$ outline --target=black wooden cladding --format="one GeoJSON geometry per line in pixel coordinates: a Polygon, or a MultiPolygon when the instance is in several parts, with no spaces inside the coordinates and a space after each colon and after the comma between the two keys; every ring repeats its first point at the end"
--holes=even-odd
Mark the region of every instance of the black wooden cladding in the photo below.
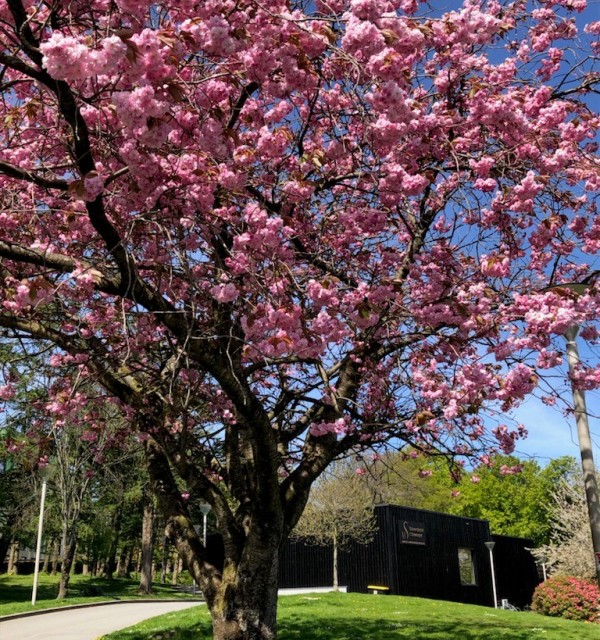
{"type": "MultiPolygon", "coordinates": [[[[491,536],[487,521],[391,505],[376,506],[377,531],[372,542],[366,545],[353,544],[347,551],[341,552],[338,563],[340,584],[355,592],[367,592],[370,585],[388,586],[392,594],[406,595],[493,606],[492,582],[489,552],[484,543],[493,539],[496,544],[493,552],[498,600],[506,599],[515,606],[524,607],[530,603],[533,591],[538,582],[534,559],[526,549],[532,544],[527,540],[502,536],[491,536]],[[459,569],[458,553],[460,548],[470,550],[474,563],[475,583],[469,586],[462,583],[459,569]]],[[[326,587],[332,585],[332,547],[318,547],[299,541],[289,541],[282,550],[280,564],[280,587],[326,587]]]]}
{"type": "Polygon", "coordinates": [[[531,540],[498,535],[491,536],[495,542],[494,553],[497,588],[499,601],[505,598],[513,605],[522,608],[531,604],[531,596],[540,579],[535,561],[529,550],[534,545],[531,540]]]}
{"type": "Polygon", "coordinates": [[[378,531],[372,543],[366,546],[354,545],[350,553],[354,556],[348,574],[348,591],[367,592],[369,585],[377,584],[390,587],[390,593],[489,605],[493,604],[490,567],[484,542],[491,539],[488,522],[479,520],[396,506],[385,506],[376,507],[378,531]],[[476,585],[463,585],[460,578],[458,556],[458,548],[468,549],[472,552],[476,585]],[[421,526],[424,531],[424,544],[413,544],[403,541],[402,533],[406,528],[405,522],[421,526]]]}
{"type": "MultiPolygon", "coordinates": [[[[332,587],[333,581],[333,550],[331,545],[321,546],[310,544],[300,540],[290,540],[284,546],[280,555],[279,572],[279,588],[302,588],[322,586],[332,587]]],[[[338,576],[340,585],[346,585],[347,579],[347,566],[346,553],[340,551],[338,561],[338,576]]]]}

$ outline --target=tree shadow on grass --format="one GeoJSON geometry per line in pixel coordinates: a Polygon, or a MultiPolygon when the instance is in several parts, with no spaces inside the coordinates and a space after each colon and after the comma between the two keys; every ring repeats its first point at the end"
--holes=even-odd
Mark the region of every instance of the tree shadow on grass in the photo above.
{"type": "MultiPolygon", "coordinates": [[[[31,600],[32,592],[33,576],[30,585],[10,583],[0,583],[0,604],[16,602],[26,602],[31,600]]],[[[39,584],[37,591],[37,600],[47,600],[56,599],[58,592],[58,584],[39,584]]]]}
{"type": "MultiPolygon", "coordinates": [[[[331,619],[320,625],[315,626],[310,619],[289,616],[279,626],[278,640],[455,640],[530,640],[536,637],[550,637],[563,640],[581,640],[580,630],[572,634],[556,630],[551,636],[547,635],[547,631],[527,626],[519,627],[508,627],[503,622],[479,624],[468,622],[436,620],[417,621],[413,618],[408,622],[396,619],[382,619],[378,621],[350,619],[346,620],[331,619]]],[[[589,637],[600,638],[600,634],[589,637]]]]}
{"type": "MultiPolygon", "coordinates": [[[[126,630],[122,637],[130,640],[212,640],[212,626],[210,622],[206,621],[202,621],[191,626],[183,628],[171,629],[154,629],[150,631],[142,629],[132,629],[126,630]]],[[[118,635],[117,638],[122,636],[118,635]]]]}

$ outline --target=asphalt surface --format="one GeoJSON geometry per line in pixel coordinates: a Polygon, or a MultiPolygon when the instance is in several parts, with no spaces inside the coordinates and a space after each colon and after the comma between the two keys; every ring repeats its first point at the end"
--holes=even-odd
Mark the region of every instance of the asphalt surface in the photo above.
{"type": "Polygon", "coordinates": [[[128,602],[64,610],[58,609],[42,614],[0,621],[0,640],[95,640],[101,636],[138,623],[152,617],[197,606],[203,606],[200,602],[172,601],[157,601],[155,602],[128,602]]]}

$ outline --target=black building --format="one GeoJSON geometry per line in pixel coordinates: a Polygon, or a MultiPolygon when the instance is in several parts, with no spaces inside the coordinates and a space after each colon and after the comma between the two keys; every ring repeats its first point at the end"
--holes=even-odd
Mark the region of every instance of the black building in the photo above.
{"type": "MultiPolygon", "coordinates": [[[[348,591],[368,592],[370,586],[387,587],[392,594],[415,596],[493,606],[493,598],[490,554],[484,543],[495,541],[493,552],[498,601],[505,599],[519,608],[529,605],[534,590],[539,581],[535,562],[528,550],[533,544],[525,539],[491,535],[487,521],[398,506],[384,505],[375,508],[378,529],[371,543],[364,545],[355,544],[339,556],[340,584],[347,585],[348,591]]],[[[332,549],[328,547],[315,547],[299,541],[289,541],[282,551],[280,566],[280,587],[332,586],[332,549]]]]}

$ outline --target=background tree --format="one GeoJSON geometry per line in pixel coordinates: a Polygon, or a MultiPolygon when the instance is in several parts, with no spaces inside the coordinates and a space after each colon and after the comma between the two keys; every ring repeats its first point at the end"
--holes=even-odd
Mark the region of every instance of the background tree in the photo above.
{"type": "Polygon", "coordinates": [[[373,512],[373,504],[370,492],[360,476],[356,474],[351,466],[338,464],[334,466],[328,474],[321,477],[311,491],[311,496],[302,515],[292,534],[318,545],[331,545],[333,550],[333,591],[339,591],[338,562],[338,551],[352,542],[364,544],[371,540],[376,530],[376,522],[373,512]]]}
{"type": "Polygon", "coordinates": [[[512,536],[530,538],[536,546],[549,543],[556,522],[550,517],[548,509],[556,489],[566,478],[571,478],[578,473],[578,465],[572,457],[563,457],[550,461],[546,468],[541,468],[537,462],[532,460],[522,460],[514,456],[498,456],[491,466],[481,466],[472,473],[466,473],[457,488],[461,494],[449,503],[449,512],[463,516],[481,518],[489,521],[491,530],[495,533],[512,536]]]}
{"type": "MultiPolygon", "coordinates": [[[[599,291],[591,280],[584,296],[545,287],[586,278],[598,248],[596,194],[599,167],[594,140],[598,124],[586,101],[598,88],[593,69],[597,23],[590,24],[579,40],[574,16],[586,3],[557,0],[506,3],[471,0],[449,13],[411,0],[270,1],[153,2],[122,0],[26,3],[8,0],[0,6],[2,117],[5,126],[0,142],[0,328],[22,350],[35,343],[48,352],[61,393],[45,407],[50,419],[79,415],[83,398],[68,386],[79,379],[95,394],[98,387],[147,443],[147,468],[169,532],[206,597],[217,640],[275,637],[278,552],[302,513],[311,486],[334,460],[392,441],[455,458],[511,451],[523,428],[511,430],[501,418],[490,434],[481,412],[507,413],[562,357],[552,340],[572,324],[582,325],[584,340],[596,336],[599,291]],[[226,546],[224,572],[211,565],[191,524],[177,477],[211,505],[226,546]]],[[[577,384],[598,386],[598,369],[580,369],[577,384]]],[[[0,395],[10,403],[14,381],[5,380],[0,395]]]]}
{"type": "Polygon", "coordinates": [[[451,465],[449,460],[442,456],[438,458],[431,455],[424,456],[414,449],[408,448],[400,451],[388,451],[382,454],[376,454],[372,457],[368,455],[364,456],[357,467],[364,483],[368,488],[373,504],[391,504],[443,512],[452,512],[458,489],[458,485],[463,473],[460,468],[451,465]]]}
{"type": "Polygon", "coordinates": [[[562,480],[555,486],[548,508],[552,529],[549,543],[536,550],[536,556],[540,562],[545,562],[550,572],[562,575],[569,575],[593,579],[596,573],[593,547],[584,488],[580,474],[574,474],[569,481],[562,480]]]}

